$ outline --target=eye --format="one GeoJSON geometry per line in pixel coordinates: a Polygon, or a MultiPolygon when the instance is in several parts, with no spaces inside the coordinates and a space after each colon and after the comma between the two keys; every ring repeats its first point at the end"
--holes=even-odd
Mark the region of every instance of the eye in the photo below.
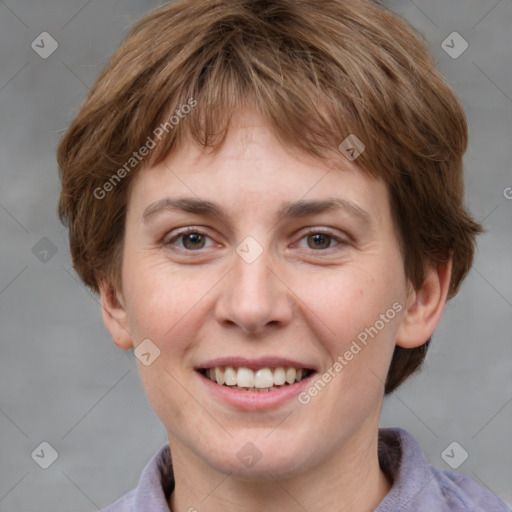
{"type": "Polygon", "coordinates": [[[330,231],[326,230],[316,230],[314,231],[310,231],[302,236],[301,241],[305,239],[309,249],[318,250],[324,250],[332,248],[331,242],[339,242],[335,245],[347,246],[348,242],[340,238],[330,231]]]}
{"type": "Polygon", "coordinates": [[[195,228],[191,227],[187,227],[187,228],[177,232],[172,237],[165,240],[165,245],[175,245],[174,241],[178,241],[182,243],[182,246],[177,245],[178,249],[189,251],[192,251],[205,248],[205,240],[210,238],[206,234],[199,230],[195,228]]]}
{"type": "MultiPolygon", "coordinates": [[[[178,231],[171,236],[165,239],[164,245],[171,246],[183,251],[195,252],[199,250],[207,248],[206,244],[206,240],[211,238],[198,228],[188,227],[178,231]]],[[[326,229],[320,230],[312,230],[304,234],[299,241],[306,240],[307,245],[306,249],[310,249],[317,252],[331,249],[335,246],[345,246],[350,243],[326,229]]]]}

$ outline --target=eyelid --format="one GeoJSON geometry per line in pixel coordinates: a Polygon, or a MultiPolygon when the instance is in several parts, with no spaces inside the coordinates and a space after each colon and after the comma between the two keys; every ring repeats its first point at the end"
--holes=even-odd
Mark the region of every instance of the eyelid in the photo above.
{"type": "MultiPolygon", "coordinates": [[[[337,242],[335,246],[324,249],[314,250],[316,249],[305,249],[314,253],[318,253],[327,252],[334,249],[340,245],[349,245],[351,242],[351,238],[348,234],[346,237],[340,236],[337,232],[330,228],[324,227],[309,227],[299,232],[296,236],[299,236],[298,241],[293,244],[295,245],[301,242],[305,237],[316,234],[325,234],[337,242]]],[[[170,238],[168,233],[163,239],[163,246],[174,245],[175,241],[188,234],[194,233],[209,238],[213,241],[213,238],[207,234],[206,230],[202,228],[191,226],[187,226],[182,228],[178,228],[170,238]]],[[[185,249],[173,246],[173,248],[181,252],[194,253],[200,253],[205,248],[194,250],[185,249]]]]}
{"type": "Polygon", "coordinates": [[[324,227],[315,227],[307,229],[298,233],[299,238],[298,243],[307,236],[317,234],[323,234],[328,236],[337,242],[335,246],[320,250],[309,249],[310,251],[319,253],[328,251],[334,249],[339,245],[349,245],[351,242],[351,238],[348,234],[344,237],[338,234],[339,233],[330,228],[324,227]]]}
{"type": "MultiPolygon", "coordinates": [[[[204,237],[209,238],[212,240],[214,239],[202,228],[191,226],[187,226],[182,228],[178,228],[169,232],[163,237],[162,242],[163,246],[172,245],[177,240],[186,235],[191,233],[198,234],[204,237]],[[173,232],[172,236],[169,235],[173,232]]],[[[190,253],[194,252],[198,252],[201,250],[193,251],[176,247],[177,250],[185,251],[190,253]]]]}

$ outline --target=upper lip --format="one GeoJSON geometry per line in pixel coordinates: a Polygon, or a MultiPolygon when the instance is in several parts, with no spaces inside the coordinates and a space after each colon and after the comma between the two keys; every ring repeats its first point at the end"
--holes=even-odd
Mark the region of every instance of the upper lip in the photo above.
{"type": "Polygon", "coordinates": [[[219,367],[225,367],[229,366],[234,367],[243,367],[251,369],[272,368],[280,367],[312,370],[316,369],[311,365],[286,358],[276,357],[266,357],[249,359],[245,357],[222,357],[209,360],[199,365],[194,369],[201,370],[219,367]]]}

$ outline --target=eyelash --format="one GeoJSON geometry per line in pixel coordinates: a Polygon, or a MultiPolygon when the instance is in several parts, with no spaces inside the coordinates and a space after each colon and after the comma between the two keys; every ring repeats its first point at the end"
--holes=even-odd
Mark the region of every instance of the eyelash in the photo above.
{"type": "MultiPolygon", "coordinates": [[[[350,245],[348,241],[339,237],[327,228],[323,228],[321,229],[313,229],[302,234],[300,240],[312,235],[320,234],[328,236],[332,240],[337,242],[336,246],[316,250],[314,249],[306,249],[313,252],[325,252],[333,249],[337,246],[345,246],[350,245]]],[[[164,241],[164,246],[169,246],[173,245],[174,241],[178,240],[189,234],[197,234],[208,238],[212,238],[200,229],[192,227],[188,227],[179,231],[169,239],[164,241]]],[[[179,251],[183,251],[188,253],[201,252],[202,249],[194,250],[178,247],[173,248],[179,251]]]]}

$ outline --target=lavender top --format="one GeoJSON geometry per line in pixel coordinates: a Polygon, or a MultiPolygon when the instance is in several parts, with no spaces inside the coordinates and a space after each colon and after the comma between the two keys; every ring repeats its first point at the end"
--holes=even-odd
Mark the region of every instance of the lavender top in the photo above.
{"type": "MultiPolygon", "coordinates": [[[[428,464],[420,446],[413,436],[402,428],[379,428],[379,465],[393,482],[392,488],[374,512],[508,512],[512,510],[504,501],[469,477],[460,473],[439,469],[428,464]]],[[[103,512],[169,512],[168,499],[174,487],[174,481],[169,446],[165,445],[153,456],[142,472],[138,486],[101,511],[103,512]]]]}

